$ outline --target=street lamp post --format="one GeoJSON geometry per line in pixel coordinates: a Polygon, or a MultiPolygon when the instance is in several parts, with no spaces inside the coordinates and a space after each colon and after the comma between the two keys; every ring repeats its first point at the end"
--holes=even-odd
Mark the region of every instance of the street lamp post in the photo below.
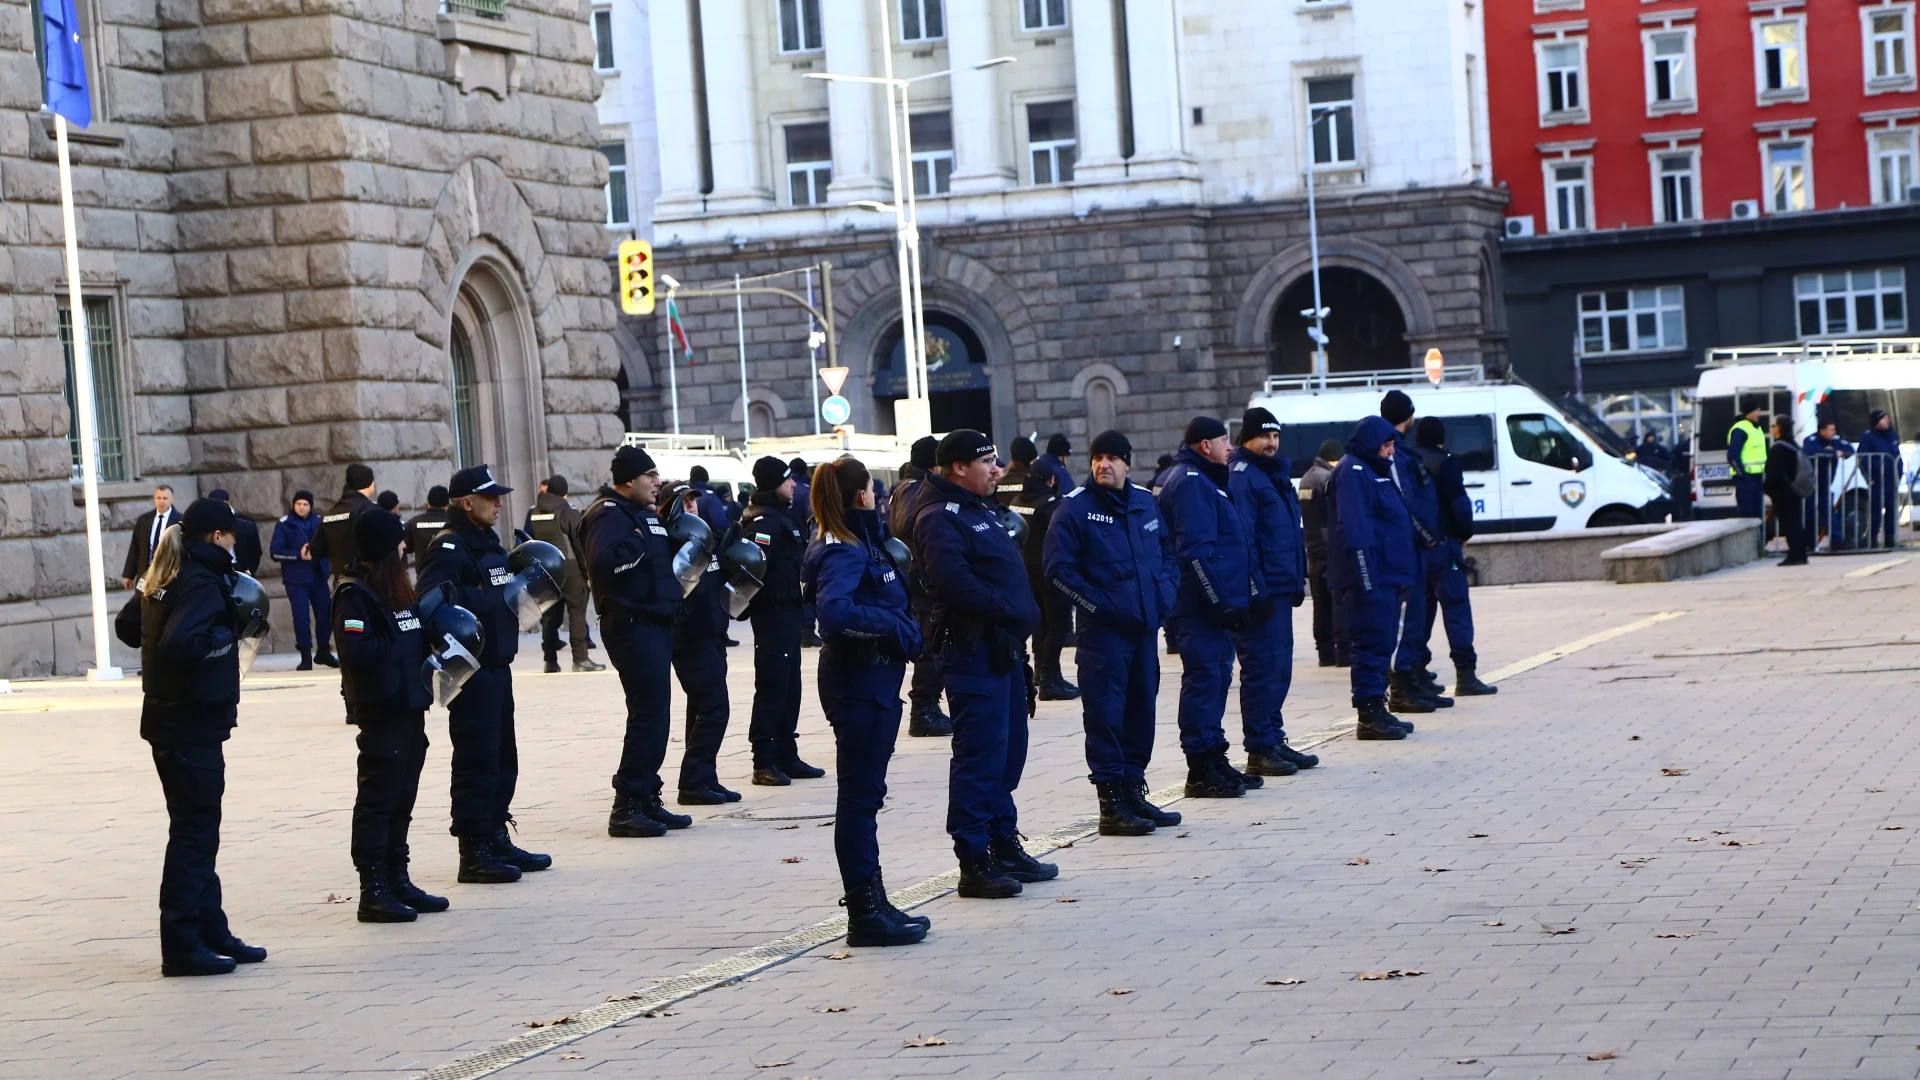
{"type": "Polygon", "coordinates": [[[1315,188],[1313,136],[1315,127],[1335,114],[1329,110],[1310,120],[1308,129],[1306,181],[1309,216],[1309,232],[1313,303],[1312,309],[1301,311],[1302,316],[1313,319],[1314,324],[1308,335],[1315,344],[1313,360],[1314,376],[1321,389],[1325,389],[1328,372],[1328,360],[1326,350],[1328,338],[1324,330],[1324,318],[1329,312],[1322,299],[1315,188]]]}

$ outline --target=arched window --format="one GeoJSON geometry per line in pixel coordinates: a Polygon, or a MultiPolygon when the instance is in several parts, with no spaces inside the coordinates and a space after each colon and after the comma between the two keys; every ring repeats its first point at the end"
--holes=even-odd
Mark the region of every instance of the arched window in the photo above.
{"type": "Polygon", "coordinates": [[[774,435],[775,413],[769,404],[755,401],[751,403],[748,410],[751,436],[755,438],[769,438],[774,435]]]}
{"type": "Polygon", "coordinates": [[[452,324],[449,352],[452,370],[453,426],[456,465],[464,469],[481,463],[480,437],[476,393],[477,379],[472,346],[461,320],[455,319],[452,324]]]}
{"type": "Polygon", "coordinates": [[[1103,377],[1096,377],[1088,380],[1085,390],[1087,434],[1089,438],[1116,427],[1117,402],[1115,388],[1111,381],[1103,377]]]}

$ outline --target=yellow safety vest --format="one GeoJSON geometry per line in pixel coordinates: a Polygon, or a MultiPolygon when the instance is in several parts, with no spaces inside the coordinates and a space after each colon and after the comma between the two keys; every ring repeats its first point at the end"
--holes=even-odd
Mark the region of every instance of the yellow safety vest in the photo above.
{"type": "Polygon", "coordinates": [[[1731,443],[1733,433],[1742,431],[1746,432],[1746,440],[1742,445],[1739,472],[1746,475],[1764,474],[1768,449],[1767,435],[1757,426],[1743,417],[1732,426],[1729,433],[1729,443],[1731,443]]]}

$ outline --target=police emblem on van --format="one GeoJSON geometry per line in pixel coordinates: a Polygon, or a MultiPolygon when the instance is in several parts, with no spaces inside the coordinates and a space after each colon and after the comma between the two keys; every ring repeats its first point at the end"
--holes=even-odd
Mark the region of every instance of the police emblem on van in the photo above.
{"type": "Polygon", "coordinates": [[[1570,508],[1578,508],[1585,500],[1588,493],[1584,481],[1572,480],[1561,482],[1560,487],[1560,496],[1563,502],[1570,508]]]}

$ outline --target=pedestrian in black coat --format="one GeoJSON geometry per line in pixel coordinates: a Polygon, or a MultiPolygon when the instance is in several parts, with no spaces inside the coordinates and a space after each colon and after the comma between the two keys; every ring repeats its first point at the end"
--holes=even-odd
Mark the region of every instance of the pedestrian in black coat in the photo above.
{"type": "MultiPolygon", "coordinates": [[[[1810,546],[1806,516],[1807,495],[1795,489],[1803,467],[1801,449],[1794,443],[1791,417],[1779,415],[1773,417],[1764,475],[1764,491],[1771,503],[1773,516],[1788,544],[1788,556],[1778,565],[1785,566],[1807,565],[1810,546]]],[[[1812,487],[1810,471],[1807,486],[1812,487]]]]}
{"type": "Polygon", "coordinates": [[[756,488],[739,525],[741,535],[759,546],[766,557],[766,580],[746,610],[754,632],[755,690],[749,729],[756,786],[786,786],[793,779],[814,779],[826,774],[797,756],[797,727],[802,690],[800,649],[807,630],[801,588],[801,564],[807,541],[805,512],[793,503],[796,481],[789,463],[763,456],[752,467],[756,488]]]}

